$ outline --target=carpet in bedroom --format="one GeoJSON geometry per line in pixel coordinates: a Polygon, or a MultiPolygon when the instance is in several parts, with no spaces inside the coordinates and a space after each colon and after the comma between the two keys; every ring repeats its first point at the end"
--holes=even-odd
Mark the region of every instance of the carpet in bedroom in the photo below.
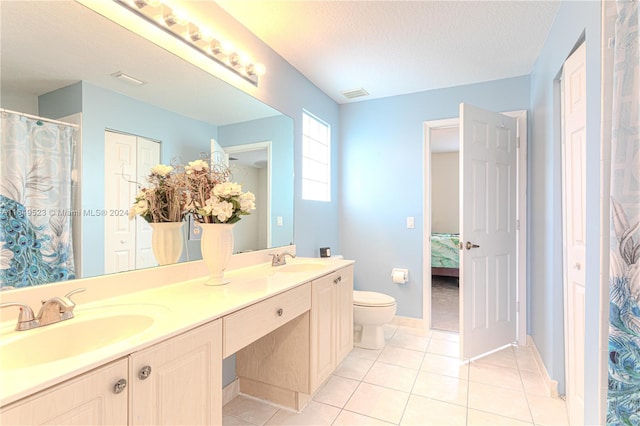
{"type": "Polygon", "coordinates": [[[459,296],[458,279],[453,277],[448,277],[432,276],[432,328],[442,330],[459,333],[459,296]]]}

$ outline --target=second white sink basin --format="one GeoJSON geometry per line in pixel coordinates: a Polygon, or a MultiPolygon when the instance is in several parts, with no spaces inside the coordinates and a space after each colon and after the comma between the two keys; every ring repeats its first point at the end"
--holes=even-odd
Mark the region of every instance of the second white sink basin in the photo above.
{"type": "Polygon", "coordinates": [[[23,368],[59,360],[95,350],[126,339],[141,333],[153,325],[155,318],[142,314],[120,314],[111,316],[103,316],[85,319],[75,318],[33,330],[20,331],[18,335],[0,343],[0,368],[4,370],[23,368]]]}
{"type": "Polygon", "coordinates": [[[292,273],[297,272],[311,272],[326,268],[327,267],[325,264],[319,263],[308,262],[306,263],[294,263],[285,265],[278,267],[277,272],[288,272],[292,273]]]}

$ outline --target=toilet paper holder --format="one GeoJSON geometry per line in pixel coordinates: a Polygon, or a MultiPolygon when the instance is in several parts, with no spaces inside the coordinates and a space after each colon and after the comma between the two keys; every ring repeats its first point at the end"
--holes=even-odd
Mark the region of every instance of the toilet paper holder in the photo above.
{"type": "Polygon", "coordinates": [[[392,281],[399,284],[408,282],[408,269],[394,268],[393,267],[391,274],[392,281]]]}

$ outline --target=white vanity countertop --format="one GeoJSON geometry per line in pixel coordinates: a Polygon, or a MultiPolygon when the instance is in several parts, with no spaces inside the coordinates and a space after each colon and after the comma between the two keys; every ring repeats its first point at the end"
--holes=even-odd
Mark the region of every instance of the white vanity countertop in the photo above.
{"type": "Polygon", "coordinates": [[[116,296],[88,303],[77,302],[74,319],[27,331],[15,331],[15,320],[0,322],[0,407],[21,398],[166,339],[293,288],[336,270],[355,263],[353,261],[337,259],[297,258],[286,262],[290,264],[311,263],[324,263],[326,267],[306,272],[279,272],[279,267],[273,267],[267,263],[226,272],[224,276],[232,282],[223,286],[205,286],[205,277],[116,296]],[[61,333],[65,337],[49,343],[38,349],[46,353],[53,350],[48,345],[64,345],[76,338],[73,327],[81,322],[114,314],[151,316],[154,320],[153,324],[142,332],[104,347],[57,360],[22,368],[4,369],[15,357],[28,358],[29,354],[11,353],[3,347],[9,342],[29,336],[36,343],[38,334],[57,333],[56,328],[69,327],[68,335],[61,333]]]}

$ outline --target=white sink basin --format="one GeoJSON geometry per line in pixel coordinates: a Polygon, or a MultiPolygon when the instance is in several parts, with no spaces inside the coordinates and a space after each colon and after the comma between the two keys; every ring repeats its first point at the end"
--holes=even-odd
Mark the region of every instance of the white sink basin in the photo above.
{"type": "Polygon", "coordinates": [[[327,265],[320,263],[315,263],[310,262],[306,263],[297,263],[289,264],[282,266],[278,267],[277,272],[287,272],[291,273],[300,272],[311,272],[326,268],[327,265]]]}
{"type": "Polygon", "coordinates": [[[154,317],[141,314],[117,314],[112,316],[102,316],[85,319],[74,318],[54,324],[31,330],[17,332],[10,337],[0,342],[0,369],[5,370],[23,368],[59,360],[95,350],[132,337],[141,333],[153,325],[154,317]]]}

